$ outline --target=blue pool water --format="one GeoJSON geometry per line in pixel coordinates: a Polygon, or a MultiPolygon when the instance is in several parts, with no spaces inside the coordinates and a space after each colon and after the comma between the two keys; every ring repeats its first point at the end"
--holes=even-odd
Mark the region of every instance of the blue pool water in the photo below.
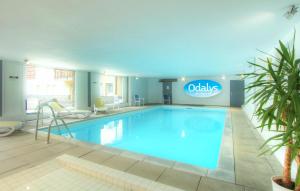
{"type": "MultiPolygon", "coordinates": [[[[179,107],[167,107],[163,106],[122,114],[70,124],[69,127],[74,138],[81,141],[105,145],[161,158],[178,161],[184,163],[212,169],[217,167],[221,142],[223,133],[226,110],[222,109],[210,109],[191,107],[193,108],[179,107]]],[[[51,133],[59,134],[58,129],[53,129],[51,133]]],[[[68,136],[67,132],[62,130],[62,136],[68,136]]]]}

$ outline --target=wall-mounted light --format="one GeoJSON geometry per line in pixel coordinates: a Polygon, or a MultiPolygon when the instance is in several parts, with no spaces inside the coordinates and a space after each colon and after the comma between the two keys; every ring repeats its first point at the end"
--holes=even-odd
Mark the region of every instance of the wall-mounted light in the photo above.
{"type": "Polygon", "coordinates": [[[221,77],[222,80],[225,80],[226,78],[225,74],[224,76],[223,74],[221,77]]]}
{"type": "Polygon", "coordinates": [[[10,79],[18,79],[20,77],[16,76],[9,76],[10,79]]]}
{"type": "Polygon", "coordinates": [[[28,59],[24,59],[25,64],[30,64],[30,63],[28,59]]]}
{"type": "Polygon", "coordinates": [[[185,77],[181,77],[181,81],[185,82],[186,81],[185,77]]]}
{"type": "Polygon", "coordinates": [[[138,80],[140,78],[136,77],[135,76],[135,80],[138,80]]]}

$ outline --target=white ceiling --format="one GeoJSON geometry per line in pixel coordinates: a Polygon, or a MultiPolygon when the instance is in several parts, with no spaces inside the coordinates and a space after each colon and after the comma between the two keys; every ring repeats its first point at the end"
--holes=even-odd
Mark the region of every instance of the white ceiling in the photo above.
{"type": "Polygon", "coordinates": [[[256,54],[258,49],[269,51],[276,43],[295,27],[296,22],[300,21],[299,14],[291,20],[287,20],[283,16],[287,6],[293,3],[299,3],[299,0],[228,0],[224,1],[216,0],[86,0],[0,0],[0,58],[23,61],[28,58],[32,63],[54,67],[96,71],[109,73],[114,72],[126,75],[167,77],[184,76],[233,74],[243,72],[247,61],[252,59],[256,54]]]}

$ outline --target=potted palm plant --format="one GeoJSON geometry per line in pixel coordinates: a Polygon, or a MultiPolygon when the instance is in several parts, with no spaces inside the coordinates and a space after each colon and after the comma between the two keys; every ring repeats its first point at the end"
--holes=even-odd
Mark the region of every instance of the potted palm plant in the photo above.
{"type": "Polygon", "coordinates": [[[295,32],[294,37],[290,45],[286,45],[281,41],[279,41],[279,47],[275,49],[275,55],[266,54],[266,58],[257,59],[261,62],[249,62],[249,64],[257,69],[256,71],[245,74],[245,78],[250,81],[245,90],[250,93],[248,100],[256,105],[255,114],[259,120],[259,124],[258,128],[267,129],[270,131],[277,131],[276,135],[267,140],[262,146],[262,154],[273,153],[283,147],[285,148],[285,152],[282,176],[275,176],[271,178],[272,180],[273,191],[282,191],[291,190],[300,191],[300,115],[300,58],[296,59],[295,44],[295,32]],[[297,171],[296,178],[292,181],[291,174],[291,167],[294,160],[297,162],[297,171]],[[275,144],[268,146],[269,141],[275,141],[275,144]]]}

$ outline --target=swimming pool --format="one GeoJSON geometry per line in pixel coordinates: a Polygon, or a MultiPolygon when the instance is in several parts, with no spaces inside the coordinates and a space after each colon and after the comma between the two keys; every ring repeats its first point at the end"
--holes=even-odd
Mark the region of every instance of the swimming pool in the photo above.
{"type": "MultiPolygon", "coordinates": [[[[199,108],[195,107],[160,106],[122,114],[70,124],[69,127],[74,138],[81,141],[105,145],[156,157],[167,159],[211,169],[215,169],[218,165],[218,162],[223,133],[226,110],[222,109],[199,108]]],[[[51,133],[55,134],[59,134],[58,129],[53,129],[51,133]]],[[[61,132],[63,136],[68,136],[67,132],[63,130],[61,132]]]]}

